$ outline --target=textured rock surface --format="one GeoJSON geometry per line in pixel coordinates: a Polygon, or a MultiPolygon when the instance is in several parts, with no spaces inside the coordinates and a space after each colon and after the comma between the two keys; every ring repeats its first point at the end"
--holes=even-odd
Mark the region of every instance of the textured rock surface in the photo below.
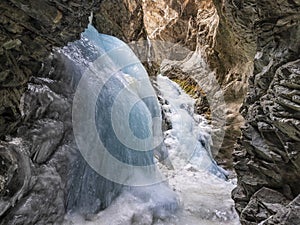
{"type": "Polygon", "coordinates": [[[225,99],[228,109],[226,112],[227,118],[225,141],[220,152],[220,157],[231,158],[232,149],[237,139],[240,135],[240,128],[244,121],[243,117],[240,115],[239,110],[245,97],[247,90],[247,82],[248,78],[253,72],[253,61],[256,50],[256,37],[252,28],[256,19],[256,10],[255,1],[231,0],[233,1],[225,0],[227,1],[213,0],[215,6],[218,12],[219,18],[219,24],[216,35],[214,50],[213,54],[209,55],[208,60],[211,66],[217,70],[218,79],[224,90],[225,99]]]}
{"type": "Polygon", "coordinates": [[[44,59],[48,56],[54,46],[63,46],[69,41],[77,39],[88,23],[88,17],[93,6],[90,1],[76,1],[36,0],[6,0],[0,2],[0,28],[0,92],[0,137],[7,133],[13,132],[21,119],[19,104],[22,94],[25,90],[29,77],[37,74],[41,67],[44,59]]]}
{"type": "MultiPolygon", "coordinates": [[[[9,165],[14,170],[6,169],[4,177],[10,177],[4,184],[0,199],[0,224],[61,224],[65,214],[65,194],[67,186],[67,177],[69,169],[72,152],[70,145],[71,125],[71,104],[69,95],[70,87],[65,85],[71,81],[61,81],[64,79],[60,74],[60,78],[55,79],[55,73],[50,77],[45,78],[42,73],[38,73],[39,77],[31,78],[28,84],[28,88],[23,95],[22,102],[20,109],[23,119],[22,125],[18,127],[16,134],[17,138],[12,138],[6,137],[6,141],[1,143],[1,158],[7,158],[5,165],[9,165]],[[55,93],[52,87],[55,87],[62,91],[55,93]]],[[[46,75],[50,71],[45,71],[46,75]]]]}
{"type": "MultiPolygon", "coordinates": [[[[241,111],[247,122],[244,126],[239,144],[234,153],[235,167],[238,177],[238,186],[233,192],[233,197],[236,203],[236,207],[241,217],[242,224],[250,225],[259,223],[266,224],[300,224],[298,201],[300,181],[300,160],[299,152],[300,148],[299,109],[300,80],[299,71],[300,67],[299,60],[300,47],[299,34],[300,30],[299,1],[274,1],[264,0],[262,1],[227,1],[223,4],[219,1],[215,1],[222,18],[219,32],[235,33],[234,40],[239,40],[233,49],[233,53],[238,52],[237,56],[246,61],[254,57],[254,71],[249,80],[249,90],[241,111]],[[256,55],[253,57],[253,42],[256,49],[256,55]],[[294,198],[294,202],[287,206],[294,198]],[[277,214],[269,219],[268,219],[273,214],[277,214]],[[270,200],[275,201],[270,204],[270,200]]],[[[236,55],[222,50],[226,39],[222,40],[219,35],[219,51],[226,55],[219,60],[222,61],[228,55],[232,56],[233,61],[237,61],[236,55]]],[[[230,63],[225,61],[225,67],[230,63]]]]}
{"type": "Polygon", "coordinates": [[[70,88],[63,85],[71,82],[64,80],[60,73],[58,78],[53,71],[55,60],[46,60],[53,47],[63,46],[68,42],[77,39],[88,23],[88,17],[95,3],[88,1],[62,1],[50,0],[46,1],[40,0],[36,1],[8,0],[0,3],[0,124],[0,155],[1,166],[0,171],[0,224],[61,224],[65,213],[65,194],[68,168],[71,149],[68,143],[70,132],[71,105],[67,97],[70,93],[70,88]],[[10,134],[18,138],[10,138],[10,134]],[[50,75],[45,79],[44,74],[50,75]]]}
{"type": "Polygon", "coordinates": [[[293,224],[297,224],[299,223],[300,213],[300,196],[298,195],[292,202],[285,207],[280,208],[276,214],[268,219],[262,224],[269,225],[276,225],[293,224]]]}
{"type": "Polygon", "coordinates": [[[146,34],[143,21],[144,17],[144,13],[142,9],[142,5],[141,1],[137,0],[117,0],[113,1],[107,0],[102,0],[99,6],[94,12],[94,18],[93,23],[98,30],[104,33],[115,36],[119,38],[128,43],[132,41],[140,40],[140,38],[144,39],[146,38],[146,34]]]}
{"type": "Polygon", "coordinates": [[[0,176],[1,176],[0,201],[0,219],[6,212],[6,211],[16,204],[16,202],[20,199],[28,192],[31,175],[31,166],[29,156],[24,152],[24,148],[22,144],[18,139],[15,143],[8,143],[1,141],[0,144],[1,173],[0,176]]]}

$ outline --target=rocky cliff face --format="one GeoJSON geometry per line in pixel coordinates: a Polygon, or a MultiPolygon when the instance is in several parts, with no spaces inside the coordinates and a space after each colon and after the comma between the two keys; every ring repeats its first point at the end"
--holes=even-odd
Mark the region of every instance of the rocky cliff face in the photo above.
{"type": "Polygon", "coordinates": [[[48,1],[40,0],[36,1],[8,0],[0,3],[0,109],[0,160],[1,164],[0,173],[0,224],[57,224],[62,223],[65,212],[65,194],[69,147],[65,144],[71,132],[67,125],[70,121],[71,106],[67,98],[71,87],[63,85],[69,82],[63,76],[55,77],[54,68],[58,66],[58,61],[46,59],[54,47],[62,47],[70,41],[76,40],[88,24],[88,17],[94,5],[87,1],[48,1]],[[46,80],[43,74],[49,75],[46,80]]]}
{"type": "Polygon", "coordinates": [[[62,2],[49,0],[45,1],[41,0],[35,1],[31,0],[27,1],[19,0],[7,0],[0,3],[1,14],[0,15],[0,24],[1,28],[0,35],[0,59],[1,63],[0,68],[0,96],[1,100],[0,105],[0,138],[5,134],[13,132],[21,119],[19,107],[20,99],[27,86],[27,82],[31,76],[35,76],[41,68],[44,60],[49,54],[53,47],[63,46],[68,42],[77,39],[88,23],[88,18],[93,6],[89,1],[64,1],[62,2]]]}
{"type": "MultiPolygon", "coordinates": [[[[249,87],[247,96],[241,109],[241,113],[247,121],[242,130],[242,136],[234,153],[235,169],[238,176],[238,186],[233,192],[233,197],[236,203],[236,207],[241,217],[242,224],[252,225],[265,221],[261,224],[299,224],[299,177],[300,159],[299,152],[300,148],[299,111],[299,79],[299,63],[300,43],[299,39],[300,23],[299,11],[300,1],[264,1],[227,1],[223,3],[215,1],[222,19],[219,32],[234,32],[236,41],[235,50],[245,59],[254,59],[254,70],[249,79],[249,87]],[[257,54],[253,57],[253,45],[257,54]]],[[[218,36],[221,44],[218,49],[230,58],[231,52],[222,51],[222,37],[218,36]]]]}

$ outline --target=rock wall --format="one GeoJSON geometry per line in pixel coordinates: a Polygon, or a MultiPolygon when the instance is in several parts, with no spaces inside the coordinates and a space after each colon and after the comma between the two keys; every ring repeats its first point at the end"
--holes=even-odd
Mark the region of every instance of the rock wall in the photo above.
{"type": "Polygon", "coordinates": [[[21,116],[19,108],[19,104],[22,94],[26,89],[29,78],[36,75],[41,68],[44,60],[49,54],[53,47],[63,46],[68,42],[79,38],[80,33],[83,31],[88,23],[88,17],[94,5],[89,1],[64,1],[62,2],[54,0],[6,0],[0,2],[0,24],[1,28],[0,33],[0,120],[0,137],[8,133],[13,132],[21,120],[21,116]]]}
{"type": "Polygon", "coordinates": [[[226,0],[213,0],[215,6],[218,12],[219,20],[219,25],[217,30],[215,44],[213,54],[209,55],[208,61],[212,68],[216,69],[219,81],[223,88],[227,105],[227,117],[225,141],[220,152],[220,157],[232,158],[232,151],[237,139],[241,135],[240,128],[244,123],[244,119],[239,112],[241,106],[246,95],[248,86],[248,78],[253,72],[253,66],[254,56],[256,52],[256,37],[252,28],[256,17],[256,13],[252,1],[226,0]]]}
{"type": "Polygon", "coordinates": [[[72,89],[70,77],[61,73],[62,67],[58,58],[51,57],[45,64],[49,64],[27,83],[28,87],[21,99],[20,110],[22,117],[22,122],[12,137],[7,135],[4,141],[0,141],[0,160],[5,163],[1,165],[0,178],[3,178],[2,187],[0,191],[0,225],[13,224],[27,225],[34,224],[62,224],[66,211],[65,205],[69,174],[72,159],[74,159],[75,151],[76,147],[72,144],[71,111],[72,97],[71,93],[72,89]]]}
{"type": "Polygon", "coordinates": [[[93,24],[97,29],[103,33],[115,36],[119,38],[128,43],[134,41],[141,39],[146,39],[146,34],[143,21],[144,17],[144,13],[142,9],[142,5],[141,1],[135,0],[117,0],[113,1],[107,0],[102,0],[97,8],[94,12],[94,17],[93,24]]]}
{"type": "Polygon", "coordinates": [[[1,164],[0,173],[0,224],[62,224],[65,213],[65,194],[67,183],[67,173],[73,146],[67,144],[71,134],[71,112],[70,93],[71,87],[65,85],[72,83],[65,77],[61,76],[61,68],[55,71],[59,64],[59,60],[48,59],[53,47],[60,47],[79,38],[80,33],[84,30],[88,23],[88,17],[95,4],[87,1],[25,0],[8,0],[0,2],[0,119],[0,160],[1,164]]]}
{"type": "MultiPolygon", "coordinates": [[[[240,136],[240,128],[244,121],[243,117],[238,113],[247,90],[247,79],[253,70],[253,57],[255,53],[255,49],[252,35],[247,41],[243,41],[242,34],[250,31],[244,30],[245,25],[241,25],[232,19],[232,17],[227,17],[221,13],[218,13],[222,7],[218,2],[210,1],[189,0],[183,1],[170,1],[166,0],[157,2],[149,1],[145,1],[143,6],[144,12],[144,22],[148,37],[152,40],[159,40],[172,42],[186,47],[193,51],[200,51],[206,62],[210,65],[210,69],[216,71],[214,75],[222,88],[226,105],[226,112],[225,136],[221,148],[217,150],[216,158],[219,163],[226,167],[231,167],[232,163],[232,150],[238,136],[240,136]],[[247,50],[247,54],[243,53],[247,50]]],[[[187,74],[177,68],[175,73],[174,67],[171,72],[170,69],[165,75],[172,77],[177,76],[177,79],[182,80],[189,81],[192,87],[194,82],[202,84],[199,80],[206,78],[199,76],[194,81],[190,80],[195,78],[189,74],[187,74]]],[[[199,102],[201,107],[208,105],[203,97],[199,102]]]]}
{"type": "Polygon", "coordinates": [[[247,121],[242,130],[242,136],[234,153],[235,168],[238,178],[238,185],[232,194],[236,204],[236,208],[240,215],[242,224],[249,225],[261,223],[266,224],[299,224],[300,213],[299,209],[300,161],[299,151],[300,142],[299,115],[300,109],[299,100],[300,88],[299,83],[300,79],[299,75],[300,69],[299,59],[300,47],[299,34],[300,30],[299,1],[271,1],[267,0],[259,1],[249,1],[236,0],[232,1],[215,1],[221,18],[216,50],[225,55],[218,58],[224,65],[225,69],[231,66],[233,62],[245,62],[254,60],[254,70],[248,81],[249,87],[247,96],[241,109],[242,114],[247,121]],[[223,49],[229,48],[232,53],[223,49]],[[224,36],[227,32],[228,36],[224,36]]]}

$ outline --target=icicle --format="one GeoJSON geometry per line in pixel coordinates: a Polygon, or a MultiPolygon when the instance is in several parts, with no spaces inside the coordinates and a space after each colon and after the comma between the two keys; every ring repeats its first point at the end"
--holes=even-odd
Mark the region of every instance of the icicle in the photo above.
{"type": "Polygon", "coordinates": [[[89,17],[89,25],[92,25],[93,16],[93,12],[92,11],[89,17]]]}

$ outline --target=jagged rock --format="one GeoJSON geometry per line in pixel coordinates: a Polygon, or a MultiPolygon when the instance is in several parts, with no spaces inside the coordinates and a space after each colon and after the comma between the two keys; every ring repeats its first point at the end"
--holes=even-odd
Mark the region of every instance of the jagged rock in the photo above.
{"type": "Polygon", "coordinates": [[[280,208],[280,210],[273,216],[272,216],[261,224],[262,225],[284,225],[289,224],[291,225],[300,223],[300,195],[298,195],[292,202],[285,207],[280,208]]]}
{"type": "MultiPolygon", "coordinates": [[[[30,155],[33,161],[40,164],[46,162],[52,154],[56,151],[64,136],[64,127],[63,122],[47,119],[41,119],[31,124],[30,131],[26,132],[26,139],[32,147],[30,149],[30,155]]],[[[25,130],[23,126],[21,130],[25,130]]]]}
{"type": "MultiPolygon", "coordinates": [[[[238,178],[238,186],[233,192],[233,197],[236,203],[236,209],[240,213],[242,224],[256,224],[265,220],[272,216],[269,221],[273,221],[274,214],[282,215],[280,211],[286,209],[286,200],[279,198],[274,198],[280,193],[290,201],[298,196],[300,181],[299,139],[300,135],[299,130],[299,57],[300,50],[299,33],[300,29],[299,4],[295,1],[272,1],[268,0],[258,1],[219,1],[215,1],[220,17],[220,28],[218,32],[216,50],[223,54],[216,58],[227,68],[232,68],[232,65],[254,60],[254,68],[253,73],[249,78],[249,88],[247,96],[241,109],[241,113],[247,121],[242,130],[242,136],[234,153],[235,168],[238,178]],[[269,191],[268,195],[275,200],[272,208],[260,213],[255,209],[257,200],[257,194],[265,187],[274,189],[278,192],[269,191]],[[229,40],[222,35],[229,34],[229,40]],[[229,46],[230,52],[224,51],[229,46]]],[[[298,224],[287,220],[282,218],[281,224],[298,224]]],[[[295,205],[290,206],[292,212],[298,210],[295,205]]]]}
{"type": "Polygon", "coordinates": [[[44,166],[34,171],[37,175],[32,177],[30,193],[22,198],[20,202],[13,207],[0,222],[1,225],[10,224],[22,225],[39,224],[61,224],[65,213],[64,192],[64,188],[61,178],[54,168],[48,166],[44,166]]]}
{"type": "Polygon", "coordinates": [[[218,23],[218,15],[212,1],[198,1],[194,0],[178,1],[172,1],[168,0],[160,1],[154,1],[146,0],[143,5],[145,22],[144,22],[148,37],[152,40],[159,40],[168,41],[174,43],[178,43],[189,48],[190,50],[194,50],[199,47],[204,48],[209,52],[215,44],[215,34],[218,23]]]}
{"type": "Polygon", "coordinates": [[[253,71],[253,58],[255,54],[256,47],[252,29],[256,18],[255,7],[253,1],[239,1],[241,0],[228,1],[212,0],[218,12],[219,20],[219,25],[216,31],[215,44],[213,54],[208,55],[208,61],[212,68],[216,69],[219,81],[224,89],[224,97],[227,104],[227,116],[226,131],[224,139],[225,140],[220,152],[221,157],[231,158],[232,150],[236,142],[236,139],[241,135],[240,128],[244,124],[244,120],[239,111],[245,97],[247,90],[247,80],[253,71]]]}
{"type": "Polygon", "coordinates": [[[247,224],[258,224],[260,221],[265,220],[271,216],[272,215],[277,213],[278,212],[287,205],[290,201],[282,194],[278,192],[271,189],[266,188],[262,188],[258,191],[251,197],[249,202],[246,207],[242,210],[241,215],[241,222],[247,224]],[[242,219],[245,218],[244,220],[242,219]]]}
{"type": "Polygon", "coordinates": [[[46,60],[54,47],[63,46],[68,42],[78,39],[80,34],[88,24],[88,17],[98,1],[66,1],[46,0],[31,1],[7,0],[0,3],[0,24],[1,28],[0,39],[0,139],[4,139],[5,135],[13,133],[19,137],[7,142],[1,142],[0,153],[1,164],[0,185],[0,224],[58,224],[62,222],[65,211],[65,198],[64,193],[66,189],[67,174],[69,161],[68,156],[71,150],[67,147],[60,147],[62,138],[68,138],[67,128],[70,132],[70,103],[60,94],[68,95],[71,88],[66,88],[61,80],[66,78],[51,77],[51,71],[55,65],[48,63],[56,60],[46,60]],[[28,87],[29,78],[33,76],[43,76],[42,72],[48,75],[46,80],[42,77],[31,78],[31,83],[28,87]],[[62,91],[56,90],[54,86],[62,91]]]}
{"type": "Polygon", "coordinates": [[[142,7],[142,3],[137,0],[118,0],[116,1],[102,0],[97,10],[94,11],[94,19],[93,23],[96,28],[103,33],[115,36],[119,38],[128,43],[132,41],[136,41],[141,38],[146,40],[146,36],[144,24],[144,13],[142,7]]]}
{"type": "Polygon", "coordinates": [[[44,63],[49,65],[43,69],[46,71],[40,71],[39,76],[31,79],[27,90],[23,95],[20,107],[20,112],[23,118],[23,122],[21,126],[19,125],[15,135],[19,138],[13,138],[10,142],[1,142],[1,159],[5,159],[4,164],[1,168],[1,177],[5,178],[2,183],[0,203],[1,215],[1,225],[12,224],[62,224],[66,210],[66,192],[68,185],[68,178],[72,160],[74,157],[76,147],[72,145],[71,110],[71,106],[73,85],[72,80],[67,73],[62,72],[61,64],[57,62],[62,60],[59,55],[53,55],[44,63]]]}
{"type": "Polygon", "coordinates": [[[10,142],[6,142],[0,141],[0,148],[1,172],[0,176],[1,176],[0,201],[0,218],[11,208],[15,206],[20,199],[25,195],[26,195],[29,190],[32,173],[31,164],[29,158],[26,151],[26,147],[22,143],[21,139],[15,139],[10,142]]]}
{"type": "Polygon", "coordinates": [[[27,83],[30,77],[37,75],[45,59],[52,50],[53,47],[60,46],[64,46],[67,42],[78,39],[80,34],[88,24],[88,17],[93,9],[97,1],[63,1],[49,0],[45,1],[41,0],[31,0],[27,1],[13,0],[5,0],[0,3],[1,14],[0,15],[0,24],[1,28],[0,35],[0,59],[1,63],[0,68],[0,136],[1,138],[8,133],[14,132],[21,121],[21,113],[19,107],[21,97],[26,88],[27,83]]]}

